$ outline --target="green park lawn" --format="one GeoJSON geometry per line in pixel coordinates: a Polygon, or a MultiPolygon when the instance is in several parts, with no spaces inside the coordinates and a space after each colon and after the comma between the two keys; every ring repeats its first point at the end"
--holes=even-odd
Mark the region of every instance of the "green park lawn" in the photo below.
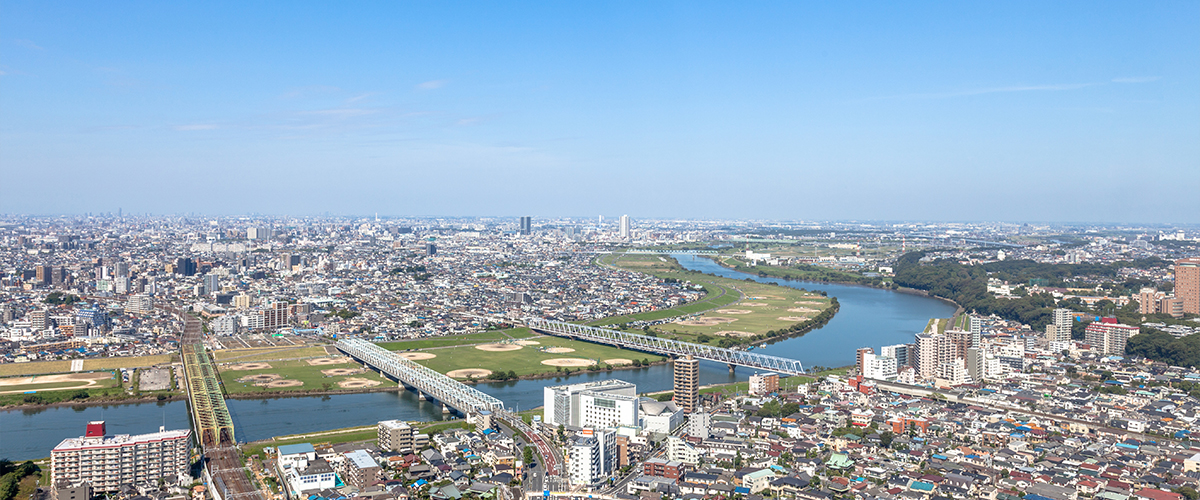
{"type": "Polygon", "coordinates": [[[426,338],[378,343],[380,347],[393,351],[416,350],[472,345],[502,341],[512,339],[525,339],[535,335],[527,328],[522,327],[503,330],[491,331],[468,334],[426,338]]]}
{"type": "MultiPolygon", "coordinates": [[[[665,359],[665,357],[613,347],[556,337],[533,337],[528,340],[539,342],[538,345],[522,346],[520,350],[497,352],[480,350],[474,346],[463,346],[422,350],[418,351],[436,355],[435,358],[416,361],[421,364],[442,373],[448,373],[454,370],[468,368],[476,368],[489,370],[493,372],[506,372],[511,371],[520,376],[559,372],[555,366],[545,365],[542,361],[561,358],[583,359],[592,362],[603,362],[609,359],[636,359],[656,362],[665,359]],[[550,353],[539,350],[552,347],[569,348],[575,351],[567,353],[550,353]]],[[[579,371],[581,367],[570,367],[570,371],[579,371]]]]}
{"type": "Polygon", "coordinates": [[[213,351],[214,359],[219,362],[232,361],[243,362],[320,357],[328,355],[323,347],[315,346],[307,347],[276,347],[256,348],[228,349],[213,351]]]}
{"type": "Polygon", "coordinates": [[[395,384],[371,370],[365,372],[346,376],[325,376],[321,370],[341,368],[359,368],[363,366],[353,362],[325,365],[311,365],[305,360],[268,361],[270,368],[250,370],[236,370],[232,368],[243,361],[236,363],[217,365],[222,383],[228,394],[238,394],[260,392],[330,390],[342,390],[337,383],[350,378],[359,378],[381,382],[377,387],[391,386],[395,384]],[[273,374],[281,376],[285,380],[299,380],[304,385],[289,387],[259,387],[250,382],[238,382],[241,378],[261,374],[273,374]]]}

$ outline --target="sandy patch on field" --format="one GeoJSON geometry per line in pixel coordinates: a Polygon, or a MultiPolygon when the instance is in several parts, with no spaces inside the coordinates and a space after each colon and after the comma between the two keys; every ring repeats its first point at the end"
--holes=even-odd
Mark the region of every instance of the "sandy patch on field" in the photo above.
{"type": "Polygon", "coordinates": [[[482,344],[474,347],[477,349],[490,352],[498,352],[513,351],[522,349],[522,345],[508,344],[482,344]]]}
{"type": "Polygon", "coordinates": [[[713,326],[725,323],[731,323],[737,320],[733,318],[717,317],[703,317],[697,319],[678,321],[674,323],[686,326],[713,326]]]}
{"type": "Polygon", "coordinates": [[[764,295],[762,296],[753,296],[749,297],[750,299],[761,300],[769,300],[773,299],[776,300],[780,300],[783,298],[778,296],[772,295],[764,295]]]}
{"type": "Polygon", "coordinates": [[[757,335],[751,332],[739,331],[719,331],[714,333],[717,335],[730,336],[745,337],[752,337],[757,335]]]}
{"type": "Polygon", "coordinates": [[[245,371],[267,369],[272,369],[271,365],[267,363],[255,363],[249,362],[247,363],[240,363],[226,366],[226,369],[237,371],[245,371]]]}
{"type": "Polygon", "coordinates": [[[350,361],[344,357],[329,357],[327,358],[321,358],[311,359],[307,360],[307,363],[312,366],[324,365],[341,364],[347,363],[350,361]]]}
{"type": "Polygon", "coordinates": [[[797,316],[786,316],[784,317],[779,317],[776,319],[783,321],[791,321],[795,322],[807,320],[807,317],[797,316]]]}
{"type": "Polygon", "coordinates": [[[571,348],[559,347],[552,347],[544,349],[544,352],[549,353],[558,354],[562,354],[566,353],[575,352],[575,349],[571,348]]]}
{"type": "Polygon", "coordinates": [[[574,367],[584,367],[593,365],[595,362],[589,359],[573,358],[555,358],[541,361],[541,364],[551,366],[574,367]]]}
{"type": "Polygon", "coordinates": [[[0,379],[0,387],[30,384],[46,384],[77,381],[81,385],[40,389],[36,387],[30,388],[21,388],[9,391],[0,391],[0,394],[22,393],[32,389],[38,392],[69,390],[85,388],[97,385],[98,381],[113,378],[112,372],[99,372],[95,373],[79,373],[24,377],[16,377],[0,379]]]}
{"type": "Polygon", "coordinates": [[[258,374],[246,376],[236,379],[238,382],[249,383],[264,383],[282,379],[283,377],[277,374],[258,374]]]}
{"type": "Polygon", "coordinates": [[[541,343],[537,341],[527,340],[519,340],[515,343],[520,345],[525,346],[539,345],[541,343]]]}
{"type": "MultiPolygon", "coordinates": [[[[304,385],[303,381],[295,380],[283,380],[279,380],[266,383],[261,386],[271,388],[277,388],[296,387],[304,385]]],[[[259,383],[254,385],[260,385],[259,383]]]]}
{"type": "Polygon", "coordinates": [[[795,302],[796,304],[811,305],[818,305],[822,303],[822,300],[818,299],[804,299],[795,302]]]}
{"type": "Polygon", "coordinates": [[[436,358],[435,354],[423,352],[408,352],[399,354],[406,359],[414,361],[431,359],[436,358]]]}
{"type": "Polygon", "coordinates": [[[332,369],[322,370],[321,373],[327,376],[341,376],[352,375],[362,373],[366,370],[359,368],[336,368],[332,369]]]}
{"type": "Polygon", "coordinates": [[[724,314],[741,315],[746,314],[750,314],[753,312],[748,310],[734,309],[720,309],[715,312],[724,314]]]}
{"type": "Polygon", "coordinates": [[[80,373],[49,375],[26,377],[13,377],[0,379],[0,387],[31,384],[47,384],[54,383],[78,381],[87,383],[80,386],[94,385],[100,380],[108,379],[113,376],[111,372],[99,372],[95,373],[80,373]]]}
{"type": "Polygon", "coordinates": [[[373,387],[382,384],[378,381],[352,377],[339,382],[338,383],[339,387],[346,388],[354,388],[373,387]]]}
{"type": "Polygon", "coordinates": [[[809,313],[814,312],[818,312],[817,310],[808,308],[796,307],[798,308],[791,308],[787,309],[788,312],[809,313]]]}
{"type": "Polygon", "coordinates": [[[606,359],[603,361],[607,364],[616,366],[632,364],[633,362],[632,360],[623,358],[614,358],[612,359],[606,359]]]}
{"type": "Polygon", "coordinates": [[[770,304],[763,302],[751,302],[749,303],[742,303],[737,305],[739,306],[758,307],[762,307],[769,306],[770,304]]]}
{"type": "Polygon", "coordinates": [[[488,376],[492,374],[491,370],[471,368],[473,369],[462,369],[450,371],[446,375],[453,378],[480,378],[488,376]]]}

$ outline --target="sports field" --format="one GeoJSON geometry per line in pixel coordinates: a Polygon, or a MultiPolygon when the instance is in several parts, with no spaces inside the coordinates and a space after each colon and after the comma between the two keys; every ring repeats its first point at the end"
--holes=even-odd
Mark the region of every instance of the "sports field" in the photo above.
{"type": "Polygon", "coordinates": [[[115,387],[117,382],[113,373],[108,371],[100,371],[98,372],[87,372],[0,378],[0,394],[19,394],[34,391],[38,392],[81,389],[97,389],[115,387]]]}
{"type": "Polygon", "coordinates": [[[394,383],[369,370],[363,370],[362,366],[343,356],[294,360],[240,361],[218,364],[218,371],[228,394],[260,392],[328,390],[349,390],[393,385],[394,383]]]}
{"type": "Polygon", "coordinates": [[[524,339],[534,335],[529,329],[524,327],[504,330],[482,332],[469,334],[396,341],[392,342],[382,342],[377,345],[386,349],[395,351],[406,350],[414,350],[480,344],[502,341],[524,339]]]}
{"type": "MultiPolygon", "coordinates": [[[[172,363],[177,360],[178,356],[173,354],[127,357],[97,357],[84,359],[82,371],[108,370],[120,368],[126,368],[147,367],[172,363]]],[[[14,363],[0,364],[0,377],[43,374],[66,373],[71,371],[71,361],[46,361],[42,362],[14,363]]]]}
{"type": "Polygon", "coordinates": [[[548,373],[556,373],[562,370],[576,371],[598,364],[617,366],[632,364],[633,359],[655,362],[665,359],[661,356],[573,340],[554,337],[539,336],[524,338],[520,340],[474,345],[407,351],[399,353],[432,369],[459,379],[481,379],[492,373],[513,371],[518,376],[548,373]]]}
{"type": "Polygon", "coordinates": [[[606,256],[602,263],[634,271],[645,272],[663,278],[673,278],[703,285],[709,292],[705,299],[682,307],[659,312],[658,318],[635,315],[636,319],[648,320],[677,316],[684,312],[693,314],[667,324],[657,325],[651,329],[657,334],[686,341],[716,344],[723,338],[753,338],[771,331],[784,329],[812,318],[830,306],[830,299],[819,294],[777,285],[717,277],[685,270],[669,258],[651,255],[613,255],[606,256]]]}

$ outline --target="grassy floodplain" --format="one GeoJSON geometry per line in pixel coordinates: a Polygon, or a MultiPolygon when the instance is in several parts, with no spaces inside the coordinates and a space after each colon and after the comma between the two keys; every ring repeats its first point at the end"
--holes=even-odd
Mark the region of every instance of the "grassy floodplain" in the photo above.
{"type": "Polygon", "coordinates": [[[453,372],[463,369],[480,369],[498,373],[512,371],[518,376],[526,376],[559,373],[558,367],[543,363],[543,361],[568,359],[579,360],[577,366],[561,366],[562,370],[578,371],[591,365],[601,363],[612,365],[624,364],[635,359],[648,361],[652,363],[667,359],[662,356],[562,338],[543,336],[521,338],[523,342],[537,344],[521,345],[512,340],[500,344],[520,348],[506,351],[490,351],[480,349],[478,345],[463,345],[451,347],[416,349],[404,353],[411,355],[434,355],[429,359],[415,359],[416,362],[442,373],[447,373],[461,379],[472,378],[453,372]],[[546,352],[550,349],[570,349],[570,352],[546,352]]]}
{"type": "Polygon", "coordinates": [[[329,364],[310,364],[311,361],[323,358],[244,361],[240,360],[230,363],[218,364],[218,371],[226,392],[231,395],[260,393],[351,390],[378,387],[393,387],[394,383],[369,370],[345,375],[326,375],[321,371],[330,370],[359,370],[363,367],[347,358],[341,357],[345,361],[329,364]],[[261,380],[266,381],[270,375],[276,376],[278,384],[266,386],[255,385],[255,380],[239,381],[250,377],[263,376],[261,380]],[[365,384],[354,384],[350,387],[341,386],[349,379],[360,379],[379,383],[375,385],[365,384]]]}
{"type": "MultiPolygon", "coordinates": [[[[831,299],[820,294],[777,285],[711,276],[685,270],[671,259],[654,255],[636,255],[610,254],[601,259],[601,263],[633,271],[651,274],[660,278],[687,281],[704,286],[709,292],[705,299],[679,308],[630,316],[625,320],[653,320],[691,314],[675,322],[653,326],[650,331],[670,338],[699,343],[718,344],[723,337],[740,338],[755,338],[773,330],[785,329],[815,316],[831,306],[831,299]]],[[[614,324],[622,321],[609,319],[605,323],[614,324]]]]}
{"type": "MultiPolygon", "coordinates": [[[[84,359],[83,371],[107,370],[123,368],[138,368],[169,364],[178,360],[178,356],[174,354],[128,357],[96,357],[84,359]]],[[[71,360],[19,363],[9,363],[0,365],[0,377],[23,375],[29,375],[67,373],[71,371],[71,360]]]]}

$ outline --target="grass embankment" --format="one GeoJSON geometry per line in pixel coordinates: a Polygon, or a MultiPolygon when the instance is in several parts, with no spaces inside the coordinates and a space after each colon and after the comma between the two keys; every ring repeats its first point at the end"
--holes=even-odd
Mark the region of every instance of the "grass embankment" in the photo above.
{"type": "Polygon", "coordinates": [[[0,379],[0,391],[8,394],[0,394],[0,406],[43,405],[62,403],[84,403],[102,401],[116,401],[141,397],[137,395],[130,395],[123,391],[119,372],[99,371],[35,376],[31,377],[10,377],[6,379],[0,379]]]}
{"type": "MultiPolygon", "coordinates": [[[[821,294],[778,285],[717,277],[685,270],[673,260],[651,255],[632,255],[612,254],[602,259],[601,264],[614,266],[633,271],[647,273],[663,279],[685,281],[704,286],[710,293],[700,301],[680,307],[648,314],[629,316],[630,319],[652,320],[687,315],[676,322],[649,327],[649,333],[679,340],[727,347],[789,336],[824,324],[836,311],[836,301],[821,294]]],[[[619,320],[603,320],[607,324],[619,323],[619,320]]]]}
{"type": "Polygon", "coordinates": [[[733,270],[763,277],[773,277],[794,280],[833,283],[845,283],[872,286],[882,286],[885,280],[881,277],[867,277],[860,274],[847,272],[808,264],[797,264],[791,267],[785,267],[760,264],[753,266],[734,256],[721,256],[714,259],[720,264],[733,270]]]}

